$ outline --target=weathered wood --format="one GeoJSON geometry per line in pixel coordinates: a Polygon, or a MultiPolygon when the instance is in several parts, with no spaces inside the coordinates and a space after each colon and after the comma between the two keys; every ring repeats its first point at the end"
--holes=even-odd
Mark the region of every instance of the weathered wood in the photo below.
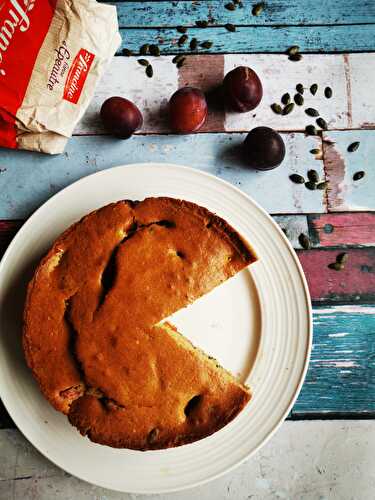
{"type": "Polygon", "coordinates": [[[211,0],[209,1],[179,1],[175,2],[165,1],[146,1],[142,2],[130,1],[110,1],[110,3],[116,5],[120,27],[165,27],[182,25],[187,26],[194,26],[196,20],[208,20],[210,24],[219,25],[230,23],[237,25],[252,25],[256,26],[271,25],[323,25],[371,23],[375,23],[375,4],[368,0],[357,0],[354,6],[353,0],[340,0],[339,7],[337,3],[330,1],[325,3],[323,9],[321,3],[313,0],[268,0],[261,16],[252,16],[251,11],[252,4],[245,2],[243,8],[238,8],[234,11],[225,10],[223,0],[211,0]]]}
{"type": "Polygon", "coordinates": [[[306,276],[308,283],[312,301],[316,302],[335,303],[365,302],[370,303],[375,302],[375,248],[364,248],[360,249],[347,249],[348,259],[344,269],[338,271],[328,268],[328,265],[335,262],[338,254],[343,251],[339,249],[317,249],[306,251],[299,251],[298,255],[306,276]]]}
{"type": "Polygon", "coordinates": [[[357,130],[354,131],[328,132],[324,134],[324,159],[326,176],[330,183],[330,188],[328,191],[328,210],[333,212],[348,211],[356,211],[375,210],[375,197],[374,193],[375,173],[374,163],[375,153],[375,130],[357,130]],[[352,179],[355,172],[365,170],[365,177],[357,182],[352,179]],[[351,143],[359,141],[360,145],[357,151],[353,152],[348,152],[348,147],[351,143]]]}
{"type": "Polygon", "coordinates": [[[295,249],[300,249],[302,248],[299,241],[299,236],[302,234],[309,236],[308,218],[304,215],[277,215],[272,217],[278,224],[281,228],[288,239],[295,249]]]}
{"type": "Polygon", "coordinates": [[[136,136],[128,140],[123,141],[106,136],[94,137],[75,137],[70,140],[65,153],[56,157],[21,151],[2,150],[0,163],[3,171],[0,175],[0,219],[26,218],[39,206],[53,194],[80,178],[94,172],[115,166],[140,162],[167,162],[191,166],[213,174],[234,184],[250,195],[271,213],[319,213],[325,211],[324,198],[324,191],[309,191],[303,186],[292,183],[289,178],[290,174],[296,172],[306,176],[307,170],[313,166],[324,177],[322,161],[314,159],[309,150],[320,145],[320,139],[315,137],[306,137],[302,134],[283,134],[286,145],[287,155],[281,167],[268,172],[257,172],[248,168],[243,160],[241,147],[245,134],[195,134],[187,136],[170,135],[154,136],[136,136]]]}
{"type": "Polygon", "coordinates": [[[308,216],[310,231],[315,247],[346,246],[375,246],[375,213],[331,213],[333,214],[311,215],[308,216]]]}
{"type": "Polygon", "coordinates": [[[340,129],[370,127],[375,120],[375,105],[369,96],[375,93],[375,54],[361,54],[361,60],[354,55],[306,55],[300,63],[290,62],[285,55],[266,54],[228,54],[226,55],[200,55],[188,56],[183,66],[178,70],[172,62],[172,57],[168,56],[156,58],[148,57],[154,68],[154,77],[150,79],[146,77],[144,67],[139,65],[136,57],[115,57],[96,90],[94,98],[80,123],[76,127],[75,134],[96,134],[105,132],[99,120],[99,111],[104,99],[114,95],[121,95],[130,99],[138,105],[144,116],[144,124],[141,133],[161,133],[170,132],[167,117],[167,104],[170,97],[178,88],[187,84],[200,87],[208,93],[222,84],[224,74],[239,65],[250,66],[257,72],[263,83],[264,93],[261,103],[255,110],[247,113],[224,112],[222,96],[209,100],[210,118],[203,131],[247,131],[255,126],[266,125],[281,131],[304,131],[306,125],[314,123],[314,119],[305,114],[304,109],[308,106],[318,110],[327,122],[330,129],[340,129]],[[306,89],[304,95],[305,105],[300,107],[296,106],[291,114],[284,116],[275,114],[270,107],[272,103],[279,102],[282,95],[287,91],[293,97],[296,92],[295,87],[297,83],[302,83],[306,89]],[[329,99],[324,98],[324,89],[327,85],[333,89],[333,97],[329,99]],[[308,89],[313,83],[317,83],[319,87],[317,94],[313,97],[308,89]],[[219,115],[219,120],[213,119],[219,115]]]}
{"type": "MultiPolygon", "coordinates": [[[[241,26],[233,33],[228,32],[224,27],[209,27],[203,30],[199,28],[189,28],[189,35],[200,40],[211,40],[214,46],[206,52],[217,53],[284,53],[287,48],[293,45],[298,44],[302,52],[307,53],[326,52],[374,51],[375,24],[354,24],[350,25],[314,26],[241,26]]],[[[118,53],[124,48],[131,49],[135,53],[139,52],[139,47],[146,43],[155,43],[159,45],[162,54],[172,54],[180,52],[177,42],[180,35],[175,28],[154,28],[142,29],[124,28],[120,30],[122,37],[122,43],[118,53]]]]}
{"type": "Polygon", "coordinates": [[[264,93],[262,101],[256,109],[248,113],[226,112],[225,131],[237,131],[248,130],[256,126],[266,125],[278,130],[305,130],[306,125],[315,124],[315,119],[308,116],[304,110],[309,107],[319,110],[331,129],[348,128],[346,75],[343,56],[325,55],[308,55],[299,63],[290,62],[285,56],[268,54],[256,55],[233,54],[225,56],[225,73],[240,65],[248,66],[254,69],[258,74],[263,83],[264,93]],[[287,92],[293,97],[296,93],[296,86],[299,82],[304,86],[304,106],[296,106],[290,114],[284,116],[275,114],[271,109],[271,104],[275,102],[279,103],[283,94],[287,92]],[[334,89],[334,96],[330,99],[326,99],[324,95],[324,89],[327,85],[334,89]],[[318,91],[314,97],[308,88],[314,83],[318,84],[318,91]]]}
{"type": "Polygon", "coordinates": [[[366,54],[363,58],[363,54],[350,54],[348,57],[347,70],[351,73],[350,89],[353,103],[352,116],[352,120],[354,124],[354,128],[375,128],[375,100],[371,96],[375,96],[375,53],[371,54],[366,54]]]}
{"type": "Polygon", "coordinates": [[[0,430],[0,447],[7,459],[0,464],[0,497],[5,500],[151,500],[190,500],[195,497],[204,500],[235,500],[276,498],[275,493],[279,498],[313,500],[317,498],[367,500],[372,498],[375,487],[375,457],[373,451],[375,444],[375,421],[352,421],[338,421],[287,422],[257,454],[234,470],[211,482],[193,489],[171,494],[151,495],[138,495],[122,493],[93,486],[67,474],[46,459],[16,430],[0,430]]]}
{"type": "MultiPolygon", "coordinates": [[[[305,383],[292,412],[292,416],[315,414],[330,414],[343,415],[347,412],[366,414],[375,416],[375,306],[356,306],[352,305],[323,308],[314,308],[314,330],[313,347],[310,364],[305,383]]],[[[356,279],[351,272],[349,279],[356,279]]]]}

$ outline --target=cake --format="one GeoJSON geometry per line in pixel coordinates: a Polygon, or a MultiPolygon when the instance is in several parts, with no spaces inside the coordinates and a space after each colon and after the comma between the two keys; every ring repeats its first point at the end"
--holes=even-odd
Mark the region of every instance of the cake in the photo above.
{"type": "Polygon", "coordinates": [[[255,261],[256,257],[248,243],[225,221],[202,207],[186,201],[161,197],[137,202],[126,200],[108,205],[89,214],[62,234],[39,264],[29,285],[24,314],[23,346],[26,360],[46,399],[59,411],[67,415],[71,424],[94,442],[115,447],[139,450],[160,449],[186,444],[210,435],[232,420],[244,407],[251,397],[250,390],[211,358],[195,347],[165,319],[173,313],[187,306],[255,261]]]}

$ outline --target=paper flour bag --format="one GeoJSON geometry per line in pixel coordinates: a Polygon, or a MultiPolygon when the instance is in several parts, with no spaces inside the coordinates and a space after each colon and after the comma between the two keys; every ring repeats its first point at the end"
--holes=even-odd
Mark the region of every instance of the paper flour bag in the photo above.
{"type": "Polygon", "coordinates": [[[116,7],[100,4],[93,0],[0,0],[0,147],[34,150],[53,154],[62,152],[76,124],[83,114],[93,96],[95,87],[121,41],[118,27],[116,7]]]}

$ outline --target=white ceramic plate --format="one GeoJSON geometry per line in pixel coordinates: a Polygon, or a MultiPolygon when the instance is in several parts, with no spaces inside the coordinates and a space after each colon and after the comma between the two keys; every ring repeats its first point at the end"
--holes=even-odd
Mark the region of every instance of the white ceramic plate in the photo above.
{"type": "Polygon", "coordinates": [[[259,206],[241,191],[213,176],[185,167],[163,164],[138,164],[106,170],[80,180],[51,198],[28,220],[11,243],[0,265],[0,394],[7,409],[18,427],[35,447],[53,462],[75,476],[106,488],[135,493],[159,493],[192,487],[212,479],[233,468],[247,458],[269,439],[288,413],[299,392],[306,372],[311,345],[311,312],[309,295],[305,279],[296,255],[281,230],[259,206]],[[235,420],[214,435],[195,443],[169,450],[145,452],[115,449],[94,444],[79,435],[63,415],[59,414],[45,401],[24,362],[21,347],[21,326],[25,287],[35,264],[57,236],[72,223],[94,209],[119,199],[138,199],[160,195],[182,198],[203,205],[228,220],[254,247],[259,257],[259,261],[186,309],[174,315],[172,319],[180,331],[248,383],[253,391],[253,399],[235,420]]]}

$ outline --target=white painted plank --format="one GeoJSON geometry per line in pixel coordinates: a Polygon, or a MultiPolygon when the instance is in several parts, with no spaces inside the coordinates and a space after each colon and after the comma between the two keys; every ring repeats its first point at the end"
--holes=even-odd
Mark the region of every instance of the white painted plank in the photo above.
{"type": "MultiPolygon", "coordinates": [[[[116,57],[100,83],[90,106],[82,120],[76,127],[75,134],[91,134],[104,132],[97,115],[103,100],[114,95],[121,95],[134,101],[143,112],[144,120],[143,133],[168,132],[166,104],[170,96],[179,86],[188,84],[202,86],[206,78],[212,87],[220,84],[225,73],[237,65],[247,65],[255,69],[263,82],[264,96],[261,103],[254,111],[247,113],[227,113],[222,121],[220,131],[245,131],[259,125],[266,125],[282,131],[293,130],[304,130],[305,126],[313,122],[304,112],[304,107],[309,106],[318,109],[331,128],[340,129],[356,126],[357,122],[349,123],[348,113],[351,108],[348,100],[350,69],[346,56],[339,54],[334,55],[312,54],[304,55],[303,60],[297,63],[289,61],[284,54],[227,54],[229,55],[189,56],[185,65],[193,68],[189,73],[189,81],[184,80],[183,74],[187,71],[185,66],[178,71],[171,61],[173,56],[165,56],[157,58],[148,57],[154,68],[154,77],[150,80],[145,74],[144,67],[139,65],[136,57],[116,57]],[[269,106],[287,92],[294,96],[296,83],[301,83],[307,88],[304,94],[306,106],[302,107],[296,106],[293,112],[286,116],[275,115],[269,106]],[[324,89],[327,85],[332,87],[334,93],[331,99],[324,98],[324,89]],[[317,94],[313,97],[308,90],[312,83],[320,85],[317,94]],[[212,81],[213,72],[216,80],[212,81]],[[222,71],[218,71],[218,67],[222,67],[222,71]]],[[[358,71],[367,64],[373,64],[372,54],[361,54],[363,61],[359,69],[353,65],[353,71],[358,71]]],[[[353,105],[359,108],[364,100],[369,101],[369,96],[361,92],[353,105]]],[[[363,121],[357,112],[358,120],[363,121]]]]}
{"type": "Polygon", "coordinates": [[[77,126],[75,132],[77,134],[88,134],[105,132],[100,123],[99,114],[100,108],[105,99],[114,96],[122,96],[134,102],[141,109],[144,119],[143,132],[168,132],[166,121],[166,105],[170,96],[177,88],[177,67],[170,62],[173,57],[147,58],[155,67],[154,76],[151,80],[145,74],[145,67],[138,64],[136,57],[115,57],[102,79],[95,93],[94,97],[81,121],[77,126]]]}
{"type": "Polygon", "coordinates": [[[304,108],[311,107],[318,110],[331,128],[344,128],[348,127],[347,110],[347,98],[344,60],[342,55],[304,55],[302,60],[298,63],[290,61],[285,55],[261,54],[232,54],[225,57],[225,74],[236,66],[249,66],[255,70],[263,83],[264,91],[262,102],[252,113],[226,113],[225,129],[229,131],[250,129],[256,126],[266,125],[279,130],[301,130],[310,124],[315,124],[315,119],[305,115],[304,108]],[[296,93],[296,86],[300,82],[305,88],[303,96],[305,101],[303,106],[295,106],[293,112],[285,116],[275,114],[270,107],[275,102],[280,103],[281,96],[287,92],[293,97],[296,93]],[[333,89],[334,94],[331,99],[324,98],[324,90],[327,85],[333,89]],[[314,97],[308,89],[314,83],[318,83],[318,91],[314,97]]]}
{"type": "Polygon", "coordinates": [[[375,421],[307,421],[303,422],[286,422],[268,444],[251,459],[230,473],[210,483],[194,489],[178,493],[155,495],[134,495],[119,493],[93,486],[68,475],[50,463],[28,444],[17,430],[0,430],[0,446],[2,459],[0,463],[0,494],[2,499],[25,500],[90,500],[94,499],[121,500],[190,500],[195,497],[204,500],[238,500],[293,499],[314,500],[318,499],[365,500],[372,498],[375,490],[375,421]]]}
{"type": "Polygon", "coordinates": [[[350,90],[352,98],[352,128],[375,128],[375,53],[364,54],[359,52],[358,54],[349,54],[348,61],[350,69],[351,79],[351,85],[350,90]]]}
{"type": "Polygon", "coordinates": [[[299,236],[302,234],[309,235],[309,233],[307,217],[302,215],[283,215],[279,216],[275,215],[273,218],[283,230],[287,237],[290,242],[295,249],[302,249],[299,240],[299,236]]]}

